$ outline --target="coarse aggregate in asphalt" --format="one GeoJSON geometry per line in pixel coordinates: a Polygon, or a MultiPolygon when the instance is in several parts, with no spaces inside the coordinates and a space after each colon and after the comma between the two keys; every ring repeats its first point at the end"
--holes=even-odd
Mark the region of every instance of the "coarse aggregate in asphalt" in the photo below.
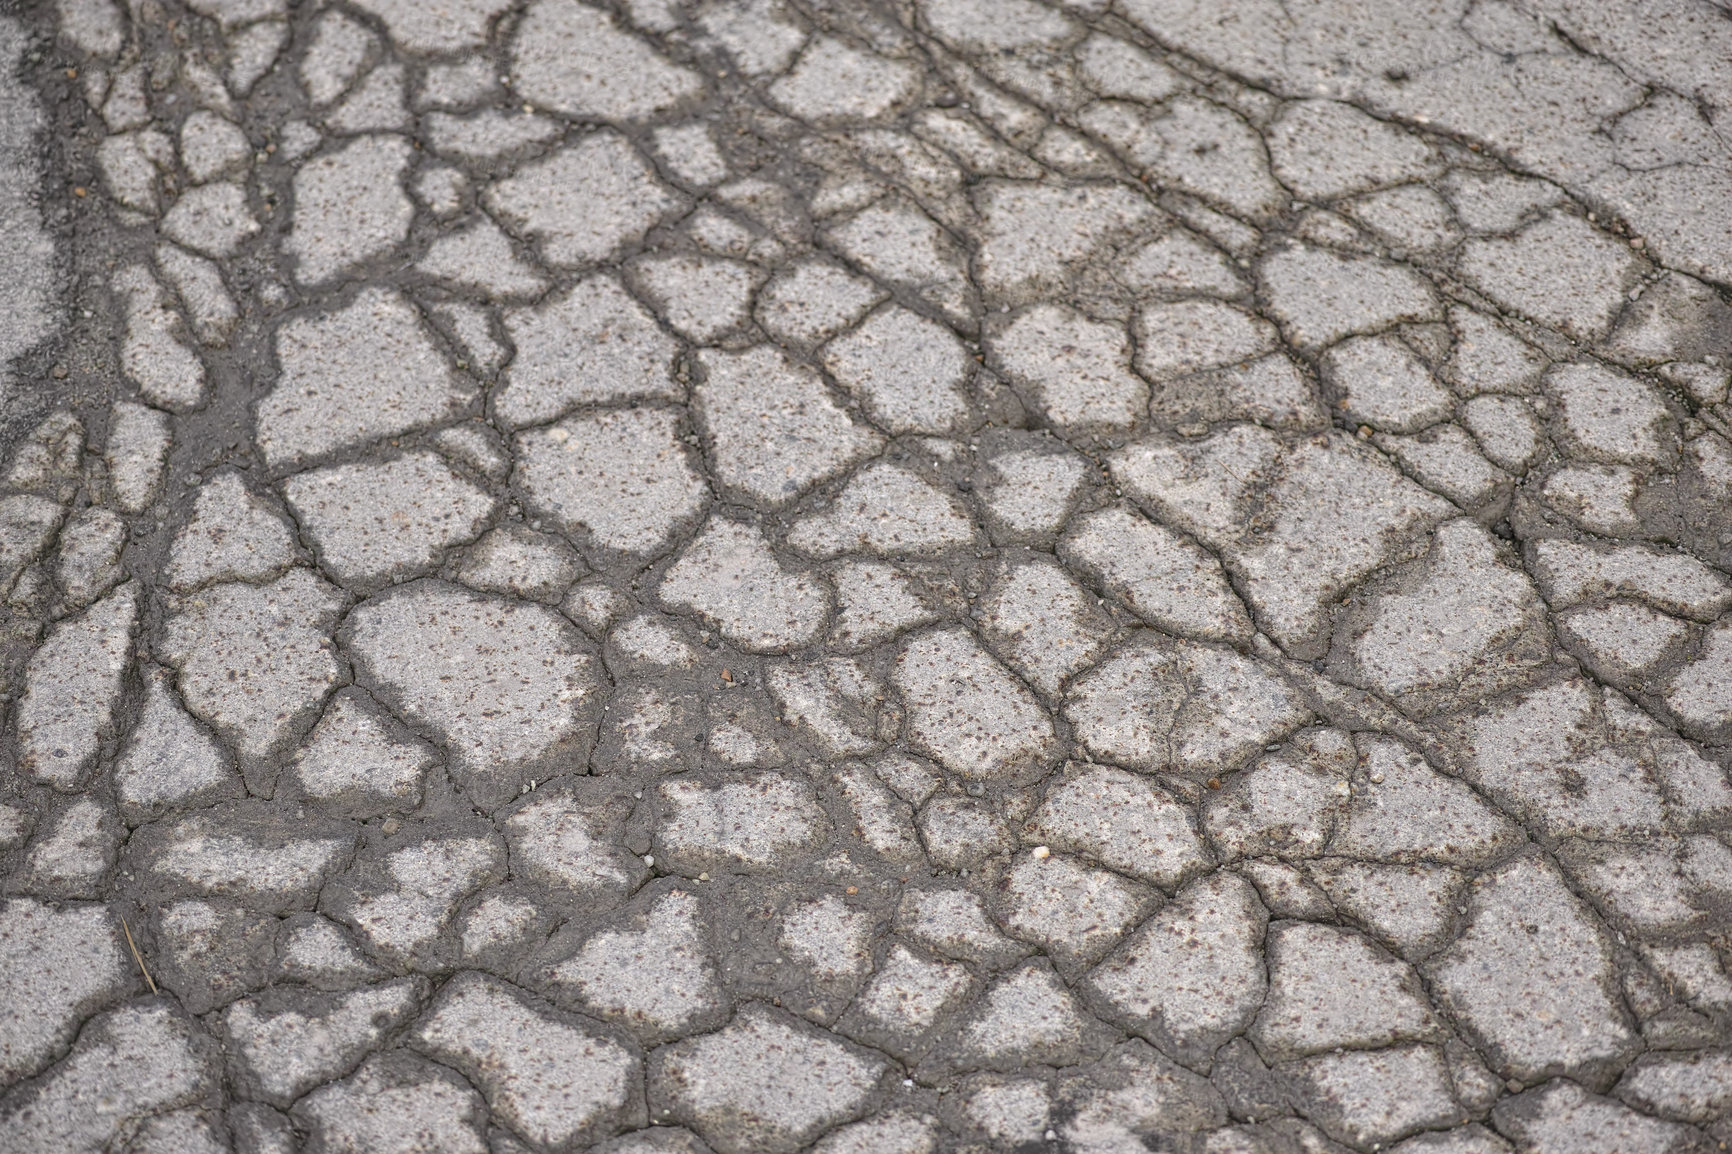
{"type": "Polygon", "coordinates": [[[1732,12],[1719,0],[38,0],[0,18],[0,1152],[54,1154],[796,1154],[1713,1154],[1732,1140],[1732,12]]]}

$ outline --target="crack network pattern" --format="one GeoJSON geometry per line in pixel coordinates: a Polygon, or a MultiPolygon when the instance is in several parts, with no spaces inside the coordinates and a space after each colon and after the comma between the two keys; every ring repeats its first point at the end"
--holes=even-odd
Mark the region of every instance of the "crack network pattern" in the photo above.
{"type": "MultiPolygon", "coordinates": [[[[1200,1154],[1710,1152],[1732,1140],[1732,409],[1732,163],[1732,19],[1707,0],[1460,0],[1428,6],[1261,0],[54,0],[5,25],[20,79],[0,187],[35,172],[68,306],[60,333],[22,360],[0,490],[0,1146],[9,1151],[793,1154],[1168,1150],[1200,1154]]],[[[44,262],[26,254],[8,352],[41,341],[44,262]]]]}

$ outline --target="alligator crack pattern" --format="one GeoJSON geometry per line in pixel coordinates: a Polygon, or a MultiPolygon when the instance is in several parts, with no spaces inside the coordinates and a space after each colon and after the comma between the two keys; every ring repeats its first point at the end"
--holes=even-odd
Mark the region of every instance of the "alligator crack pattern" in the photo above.
{"type": "Polygon", "coordinates": [[[1527,0],[1412,6],[1170,0],[439,0],[60,0],[25,11],[20,81],[45,110],[40,159],[8,138],[7,173],[37,171],[69,281],[58,336],[12,367],[40,419],[0,467],[0,1145],[15,1151],[754,1154],[1711,1152],[1732,1141],[1732,304],[1732,170],[1723,142],[1732,24],[1711,4],[1527,0]]]}

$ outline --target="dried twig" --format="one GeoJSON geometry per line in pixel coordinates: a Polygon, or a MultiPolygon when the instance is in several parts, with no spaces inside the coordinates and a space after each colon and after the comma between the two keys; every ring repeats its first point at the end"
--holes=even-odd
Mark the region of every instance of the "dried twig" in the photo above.
{"type": "Polygon", "coordinates": [[[146,966],[130,932],[130,928],[123,916],[121,921],[128,946],[153,996],[159,992],[146,966]]]}

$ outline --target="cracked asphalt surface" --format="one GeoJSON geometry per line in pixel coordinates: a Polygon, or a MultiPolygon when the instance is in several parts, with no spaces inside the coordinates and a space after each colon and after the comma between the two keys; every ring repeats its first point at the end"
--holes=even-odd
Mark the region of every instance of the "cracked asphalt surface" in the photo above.
{"type": "Polygon", "coordinates": [[[45,0],[0,16],[0,1148],[12,1152],[1087,1154],[1708,1154],[1732,1143],[1732,154],[1732,10],[1712,0],[45,0]]]}

